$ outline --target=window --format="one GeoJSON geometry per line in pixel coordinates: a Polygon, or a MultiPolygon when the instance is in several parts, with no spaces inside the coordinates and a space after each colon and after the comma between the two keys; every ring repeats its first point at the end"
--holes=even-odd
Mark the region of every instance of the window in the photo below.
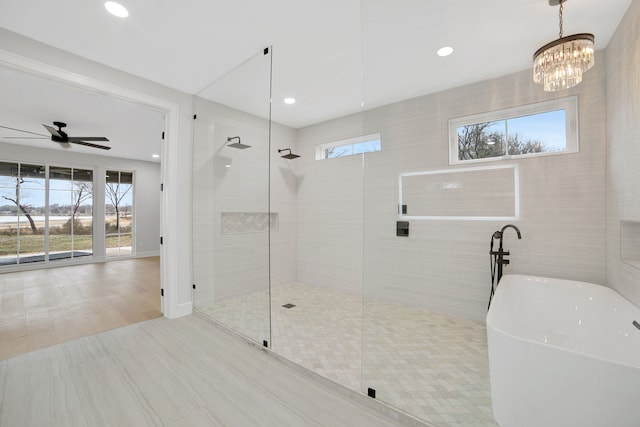
{"type": "Polygon", "coordinates": [[[450,146],[450,165],[466,162],[496,160],[508,158],[578,152],[577,111],[577,98],[574,96],[535,104],[458,118],[449,120],[450,146]]]}
{"type": "Polygon", "coordinates": [[[322,144],[316,146],[316,160],[322,160],[371,152],[380,151],[381,149],[381,137],[379,133],[376,133],[328,143],[322,144]]]}
{"type": "Polygon", "coordinates": [[[121,256],[133,254],[133,226],[134,222],[133,201],[133,173],[110,170],[106,171],[105,198],[105,232],[106,256],[121,256]]]}
{"type": "Polygon", "coordinates": [[[44,261],[45,247],[46,184],[45,173],[46,169],[44,165],[37,165],[12,162],[0,162],[0,265],[8,265],[44,261]]]}
{"type": "Polygon", "coordinates": [[[92,223],[93,207],[93,171],[73,168],[27,164],[15,162],[0,162],[0,265],[21,264],[93,255],[92,223]]]}
{"type": "Polygon", "coordinates": [[[93,171],[66,167],[50,166],[49,174],[49,259],[54,260],[93,255],[93,171]]]}

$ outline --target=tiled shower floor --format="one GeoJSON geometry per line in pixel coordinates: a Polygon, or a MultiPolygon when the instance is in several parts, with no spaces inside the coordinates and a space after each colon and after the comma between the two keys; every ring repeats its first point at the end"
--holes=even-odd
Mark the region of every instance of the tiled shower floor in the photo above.
{"type": "Polygon", "coordinates": [[[352,389],[367,393],[368,388],[376,389],[376,398],[437,426],[495,426],[491,412],[486,334],[484,325],[480,322],[379,301],[368,301],[363,305],[361,297],[309,285],[291,284],[276,287],[271,290],[272,330],[269,337],[269,294],[266,290],[222,301],[212,306],[198,307],[199,311],[259,342],[270,341],[270,347],[279,354],[313,371],[352,389]],[[284,308],[284,304],[295,304],[293,308],[284,308]]]}

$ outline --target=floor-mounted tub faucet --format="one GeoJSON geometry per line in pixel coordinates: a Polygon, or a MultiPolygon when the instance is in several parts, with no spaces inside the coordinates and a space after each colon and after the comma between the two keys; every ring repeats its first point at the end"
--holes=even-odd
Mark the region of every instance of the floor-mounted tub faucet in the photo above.
{"type": "Polygon", "coordinates": [[[518,227],[512,224],[507,224],[499,231],[494,232],[491,239],[490,251],[491,271],[491,277],[492,283],[489,301],[489,307],[495,291],[495,288],[499,282],[503,274],[503,266],[509,264],[509,260],[505,258],[511,252],[503,250],[503,241],[504,233],[507,228],[513,228],[517,234],[518,239],[522,238],[521,233],[518,227]],[[494,251],[494,240],[499,240],[499,246],[497,251],[494,251]],[[497,274],[495,273],[497,268],[497,274]]]}

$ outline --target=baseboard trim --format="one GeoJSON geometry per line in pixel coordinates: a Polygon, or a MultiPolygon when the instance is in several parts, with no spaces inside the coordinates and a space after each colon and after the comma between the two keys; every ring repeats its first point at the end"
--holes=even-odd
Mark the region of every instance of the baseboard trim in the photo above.
{"type": "Polygon", "coordinates": [[[169,308],[164,314],[164,316],[170,319],[175,319],[193,314],[193,306],[191,302],[186,302],[188,303],[183,303],[179,304],[174,308],[169,308]]]}

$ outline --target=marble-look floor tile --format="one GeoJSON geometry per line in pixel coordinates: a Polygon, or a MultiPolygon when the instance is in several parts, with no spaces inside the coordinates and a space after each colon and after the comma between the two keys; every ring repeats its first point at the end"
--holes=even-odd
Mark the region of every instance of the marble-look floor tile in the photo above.
{"type": "Polygon", "coordinates": [[[222,331],[207,320],[194,316],[173,320],[158,318],[57,345],[0,362],[0,423],[3,427],[58,426],[257,426],[336,426],[396,426],[398,422],[370,409],[324,385],[313,381],[264,352],[222,331]]]}
{"type": "Polygon", "coordinates": [[[71,377],[80,397],[80,401],[89,425],[99,426],[134,425],[138,426],[155,425],[160,425],[160,419],[158,415],[132,380],[122,368],[121,364],[111,356],[106,356],[77,366],[71,371],[71,377]]]}
{"type": "Polygon", "coordinates": [[[23,355],[4,361],[0,368],[1,387],[0,414],[0,426],[34,426],[55,425],[82,426],[87,424],[80,406],[80,401],[71,380],[71,375],[61,348],[57,347],[40,350],[39,354],[33,353],[23,355]]]}
{"type": "Polygon", "coordinates": [[[369,387],[375,389],[377,398],[434,425],[464,425],[470,421],[478,425],[495,425],[491,410],[488,358],[485,326],[479,322],[435,312],[431,312],[379,300],[365,299],[358,295],[297,283],[273,287],[270,292],[261,291],[223,300],[215,304],[196,308],[203,314],[260,343],[264,337],[271,337],[271,349],[285,358],[357,392],[366,393],[369,387]],[[270,332],[268,307],[263,301],[271,296],[270,332]],[[293,304],[291,308],[282,307],[288,303],[293,304]]]}

